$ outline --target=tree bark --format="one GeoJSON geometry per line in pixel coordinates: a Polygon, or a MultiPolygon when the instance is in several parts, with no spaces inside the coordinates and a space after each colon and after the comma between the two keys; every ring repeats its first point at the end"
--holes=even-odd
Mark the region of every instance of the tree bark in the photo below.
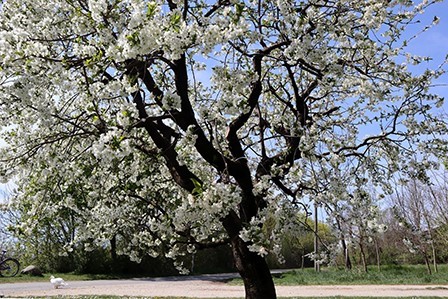
{"type": "Polygon", "coordinates": [[[381,267],[380,264],[381,266],[380,254],[380,250],[377,239],[375,237],[374,239],[375,249],[376,255],[377,267],[379,273],[381,271],[381,267]]]}
{"type": "Polygon", "coordinates": [[[243,280],[245,288],[246,299],[276,299],[276,294],[275,288],[270,271],[264,258],[254,252],[250,252],[246,244],[239,238],[234,238],[231,243],[233,256],[236,267],[243,280]]]}
{"type": "Polygon", "coordinates": [[[361,258],[362,262],[363,270],[366,274],[368,271],[366,258],[363,242],[362,238],[359,243],[360,249],[361,258]]]}
{"type": "Polygon", "coordinates": [[[235,266],[243,280],[245,289],[246,299],[276,299],[276,292],[274,283],[268,266],[265,259],[258,254],[249,250],[248,243],[244,242],[239,236],[240,226],[235,215],[230,214],[223,220],[223,224],[230,237],[230,242],[232,249],[233,258],[235,266]]]}
{"type": "Polygon", "coordinates": [[[436,250],[434,245],[434,241],[432,240],[431,244],[432,252],[433,262],[434,272],[437,273],[438,273],[438,269],[437,260],[436,250]]]}
{"type": "Polygon", "coordinates": [[[350,257],[349,250],[346,245],[345,239],[342,238],[341,242],[343,247],[344,255],[345,268],[346,270],[350,270],[352,269],[352,265],[350,257]]]}
{"type": "Polygon", "coordinates": [[[116,236],[114,235],[110,241],[110,245],[111,245],[110,251],[113,262],[117,262],[117,247],[116,236]]]}
{"type": "Polygon", "coordinates": [[[340,233],[341,234],[340,239],[341,244],[343,249],[344,255],[345,268],[346,270],[350,270],[352,269],[352,265],[349,253],[345,239],[343,233],[340,221],[338,218],[336,218],[336,222],[340,233]]]}
{"type": "Polygon", "coordinates": [[[425,263],[427,270],[428,275],[432,275],[432,272],[430,263],[429,258],[426,252],[422,252],[422,253],[424,257],[425,263]]]}

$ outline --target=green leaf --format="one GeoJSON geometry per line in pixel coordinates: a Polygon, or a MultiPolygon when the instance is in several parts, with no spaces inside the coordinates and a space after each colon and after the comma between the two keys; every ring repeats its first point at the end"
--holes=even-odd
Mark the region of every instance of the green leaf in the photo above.
{"type": "Polygon", "coordinates": [[[131,115],[130,111],[126,110],[122,110],[124,111],[121,111],[122,115],[126,117],[130,117],[131,115]]]}
{"type": "Polygon", "coordinates": [[[131,45],[134,46],[140,43],[139,34],[138,30],[137,32],[136,30],[135,32],[126,36],[126,38],[131,45]]]}
{"type": "Polygon", "coordinates": [[[191,180],[193,183],[195,187],[192,191],[192,194],[198,195],[202,194],[204,190],[202,184],[197,180],[193,178],[191,178],[191,180]]]}
{"type": "Polygon", "coordinates": [[[180,13],[181,12],[176,11],[171,15],[170,20],[170,25],[174,28],[177,33],[180,28],[180,24],[182,17],[180,13]]]}
{"type": "Polygon", "coordinates": [[[149,2],[147,5],[147,10],[146,15],[147,19],[152,19],[155,15],[157,8],[157,3],[155,2],[149,2]]]}
{"type": "Polygon", "coordinates": [[[237,3],[235,6],[236,12],[235,10],[235,15],[233,19],[233,22],[236,23],[238,22],[244,11],[245,6],[244,3],[237,3]]]}

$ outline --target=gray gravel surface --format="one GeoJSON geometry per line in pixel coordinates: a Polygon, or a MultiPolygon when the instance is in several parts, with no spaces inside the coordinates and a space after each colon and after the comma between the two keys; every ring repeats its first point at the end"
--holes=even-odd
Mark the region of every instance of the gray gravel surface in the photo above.
{"type": "MultiPolygon", "coordinates": [[[[50,282],[14,283],[0,284],[0,297],[37,297],[88,295],[141,296],[150,298],[156,296],[175,296],[205,298],[244,298],[244,286],[226,285],[225,280],[236,276],[232,274],[221,274],[219,275],[209,275],[181,277],[147,278],[116,280],[72,281],[68,281],[68,286],[58,289],[53,289],[50,282]]],[[[448,284],[446,285],[359,285],[317,286],[276,286],[278,297],[296,297],[307,296],[311,297],[332,296],[374,296],[378,297],[385,296],[397,297],[428,296],[448,297],[448,284]]]]}

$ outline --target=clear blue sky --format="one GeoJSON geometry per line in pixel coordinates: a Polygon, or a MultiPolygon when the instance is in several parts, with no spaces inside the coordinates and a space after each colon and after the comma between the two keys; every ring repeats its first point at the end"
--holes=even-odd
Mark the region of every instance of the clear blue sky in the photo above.
{"type": "MultiPolygon", "coordinates": [[[[426,10],[424,15],[419,16],[418,18],[422,22],[415,27],[422,28],[433,20],[434,16],[440,17],[440,21],[438,25],[430,29],[422,34],[416,39],[411,42],[409,51],[417,55],[421,55],[433,57],[431,62],[423,64],[423,66],[427,65],[429,67],[433,68],[437,67],[446,59],[446,55],[448,55],[448,1],[444,0],[443,2],[435,4],[426,10]]],[[[448,74],[445,74],[435,83],[440,86],[435,87],[434,91],[447,99],[444,106],[446,111],[448,112],[448,74]]],[[[448,65],[445,65],[443,69],[448,70],[448,65]]]]}

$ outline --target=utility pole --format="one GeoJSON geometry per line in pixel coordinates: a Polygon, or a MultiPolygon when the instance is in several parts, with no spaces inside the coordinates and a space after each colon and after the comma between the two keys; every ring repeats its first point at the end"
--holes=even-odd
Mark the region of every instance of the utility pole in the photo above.
{"type": "MultiPolygon", "coordinates": [[[[316,256],[316,258],[319,253],[318,234],[318,206],[317,202],[314,202],[314,252],[316,256]]],[[[320,263],[315,261],[317,260],[315,258],[314,263],[314,268],[316,272],[320,272],[320,263]]]]}

